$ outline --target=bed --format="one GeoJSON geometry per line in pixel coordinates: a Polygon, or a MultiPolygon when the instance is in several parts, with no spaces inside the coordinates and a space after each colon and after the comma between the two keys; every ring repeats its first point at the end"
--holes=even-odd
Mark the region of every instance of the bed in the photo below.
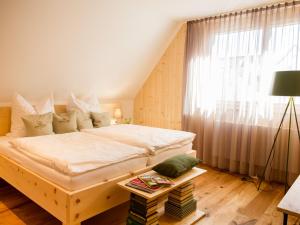
{"type": "MultiPolygon", "coordinates": [[[[171,156],[182,153],[195,155],[195,151],[191,150],[191,143],[166,149],[156,149],[156,154],[150,154],[147,148],[148,154],[139,156],[101,167],[101,170],[95,169],[91,169],[85,172],[81,171],[77,171],[72,176],[59,172],[53,168],[46,166],[15,148],[8,142],[12,140],[5,137],[0,137],[0,177],[6,181],[39,205],[58,219],[65,225],[79,225],[83,221],[129,200],[129,193],[119,188],[116,184],[121,181],[145,172],[151,169],[154,165],[171,156]]],[[[102,138],[95,135],[95,138],[102,138]]]]}
{"type": "MultiPolygon", "coordinates": [[[[13,138],[5,137],[0,137],[0,154],[22,165],[32,171],[61,187],[69,191],[75,191],[101,182],[105,182],[111,179],[125,174],[129,174],[135,171],[142,169],[146,167],[149,159],[145,152],[141,150],[141,154],[130,157],[114,162],[110,162],[103,166],[92,166],[88,164],[80,165],[76,165],[69,171],[64,172],[64,167],[59,170],[53,167],[53,163],[45,162],[34,155],[32,156],[26,152],[21,151],[11,145],[14,140],[13,138]]],[[[62,136],[67,136],[78,139],[82,136],[87,136],[78,132],[79,133],[73,133],[62,135],[53,135],[53,137],[62,136]]],[[[116,148],[109,150],[113,151],[119,148],[124,148],[124,145],[119,145],[117,142],[117,145],[111,145],[116,148]]],[[[102,143],[103,139],[97,139],[102,143]]],[[[71,149],[75,152],[79,149],[71,149]]],[[[78,144],[76,148],[80,148],[78,144]]],[[[53,143],[55,141],[50,139],[53,143]]],[[[50,146],[51,149],[54,146],[50,146]]],[[[92,140],[96,138],[92,138],[92,140]]],[[[132,149],[130,145],[130,149],[132,149]]]]}
{"type": "Polygon", "coordinates": [[[138,147],[144,148],[148,150],[149,154],[154,155],[160,154],[162,152],[190,145],[195,138],[195,134],[190,132],[152,127],[138,125],[128,124],[118,124],[99,128],[87,129],[83,129],[82,132],[83,132],[95,135],[99,137],[105,137],[119,142],[138,147]]]}
{"type": "MultiPolygon", "coordinates": [[[[80,222],[97,214],[128,200],[128,194],[117,187],[116,183],[123,179],[148,170],[147,165],[147,158],[145,154],[145,150],[136,148],[138,154],[133,154],[129,157],[119,161],[105,165],[105,163],[98,168],[99,165],[83,165],[70,167],[70,171],[65,170],[70,166],[65,167],[60,165],[52,167],[48,164],[44,162],[40,159],[40,155],[25,154],[21,151],[10,145],[9,141],[14,141],[18,139],[9,139],[3,136],[0,140],[0,176],[9,183],[30,198],[65,224],[80,224],[80,222]],[[114,172],[107,173],[107,171],[112,169],[114,172]]],[[[97,141],[103,143],[104,139],[100,139],[89,134],[89,141],[94,139],[93,144],[97,141]]],[[[86,134],[78,133],[67,134],[77,139],[81,136],[86,136],[86,134]]],[[[124,145],[120,143],[115,143],[124,152],[124,145]]],[[[127,146],[129,151],[133,151],[132,146],[127,146]]],[[[26,140],[31,138],[21,138],[21,140],[26,140]]],[[[79,145],[75,150],[81,149],[79,145]]],[[[65,162],[64,157],[60,161],[65,162]]],[[[50,148],[54,147],[52,142],[50,148]]],[[[106,143],[112,142],[109,139],[106,143]]],[[[57,137],[61,135],[51,135],[57,137]]],[[[46,155],[44,151],[42,155],[46,155]]]]}
{"type": "Polygon", "coordinates": [[[78,225],[83,221],[129,200],[129,193],[119,188],[116,184],[120,181],[145,172],[151,169],[156,163],[158,163],[174,154],[183,153],[193,155],[196,153],[186,146],[182,148],[170,149],[159,154],[130,159],[124,162],[120,162],[112,166],[110,165],[102,168],[102,173],[96,170],[70,177],[60,173],[50,168],[38,163],[11,147],[6,136],[0,139],[0,177],[5,180],[58,219],[65,225],[78,225]],[[118,168],[114,174],[110,173],[112,168],[118,168]],[[99,178],[94,181],[95,176],[99,178]],[[106,174],[110,174],[109,178],[106,174]],[[100,176],[103,174],[107,176],[100,176]],[[94,182],[87,182],[92,180],[94,182]]]}
{"type": "Polygon", "coordinates": [[[153,166],[161,162],[166,159],[176,155],[188,153],[188,152],[192,151],[192,142],[195,137],[194,133],[182,131],[165,129],[138,125],[126,124],[119,124],[105,127],[90,129],[85,129],[81,131],[87,133],[100,137],[104,137],[126,144],[147,149],[149,154],[149,157],[147,165],[149,166],[153,166]]]}

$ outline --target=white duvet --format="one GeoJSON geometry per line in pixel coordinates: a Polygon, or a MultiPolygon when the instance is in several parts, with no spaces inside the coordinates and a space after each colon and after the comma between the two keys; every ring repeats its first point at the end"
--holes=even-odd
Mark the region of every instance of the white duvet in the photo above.
{"type": "Polygon", "coordinates": [[[136,125],[126,124],[122,124],[118,125],[114,125],[106,127],[97,128],[91,129],[85,129],[81,131],[99,136],[100,137],[104,137],[130,145],[138,147],[147,148],[153,155],[158,149],[159,151],[166,150],[172,148],[176,148],[191,143],[195,137],[195,134],[193,133],[183,131],[173,130],[158,128],[136,125]]]}
{"type": "Polygon", "coordinates": [[[71,133],[32,137],[17,138],[10,141],[11,145],[17,150],[31,158],[45,165],[70,176],[82,173],[126,160],[138,157],[144,157],[148,150],[145,149],[127,145],[104,138],[99,137],[85,133],[75,132],[71,133]]]}

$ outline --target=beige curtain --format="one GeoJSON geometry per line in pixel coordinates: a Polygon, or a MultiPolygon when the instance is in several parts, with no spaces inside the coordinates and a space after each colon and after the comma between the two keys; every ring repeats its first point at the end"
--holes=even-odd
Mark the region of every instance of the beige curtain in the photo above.
{"type": "MultiPolygon", "coordinates": [[[[300,70],[300,6],[297,2],[283,4],[240,12],[188,22],[186,57],[186,78],[183,115],[183,129],[197,133],[194,145],[198,152],[198,157],[208,164],[219,168],[250,175],[261,175],[263,167],[270,150],[274,136],[288,99],[284,97],[269,96],[274,71],[283,70],[300,70]]],[[[287,114],[286,122],[279,136],[276,146],[276,151],[272,165],[272,169],[268,171],[268,177],[273,180],[282,181],[284,176],[287,147],[287,131],[286,127],[288,119],[287,114]]],[[[292,132],[291,156],[289,166],[289,172],[290,180],[294,179],[296,175],[300,173],[300,152],[295,123],[292,132]]],[[[300,112],[299,101],[297,98],[296,102],[298,112],[300,112]]]]}

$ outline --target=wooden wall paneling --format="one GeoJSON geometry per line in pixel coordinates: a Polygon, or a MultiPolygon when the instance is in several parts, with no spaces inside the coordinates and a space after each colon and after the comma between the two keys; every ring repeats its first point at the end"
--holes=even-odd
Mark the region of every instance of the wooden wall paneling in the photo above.
{"type": "Polygon", "coordinates": [[[0,136],[2,136],[9,132],[10,130],[10,126],[11,122],[10,118],[11,114],[11,110],[10,107],[0,107],[0,136]]]}
{"type": "Polygon", "coordinates": [[[135,98],[134,103],[134,123],[144,125],[175,129],[181,129],[182,94],[184,64],[185,52],[186,30],[186,24],[183,24],[176,36],[161,58],[159,62],[155,67],[142,87],[135,98]]]}

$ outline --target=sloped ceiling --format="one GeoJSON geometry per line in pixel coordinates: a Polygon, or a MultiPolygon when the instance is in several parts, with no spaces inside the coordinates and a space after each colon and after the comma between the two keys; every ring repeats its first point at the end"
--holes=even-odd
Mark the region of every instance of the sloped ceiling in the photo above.
{"type": "Polygon", "coordinates": [[[70,90],[80,94],[93,90],[103,99],[129,99],[133,98],[183,22],[190,19],[213,15],[237,9],[245,8],[275,2],[271,0],[25,0],[0,0],[0,102],[8,102],[13,91],[19,91],[34,98],[50,91],[54,91],[57,98],[64,99],[70,90]]]}

